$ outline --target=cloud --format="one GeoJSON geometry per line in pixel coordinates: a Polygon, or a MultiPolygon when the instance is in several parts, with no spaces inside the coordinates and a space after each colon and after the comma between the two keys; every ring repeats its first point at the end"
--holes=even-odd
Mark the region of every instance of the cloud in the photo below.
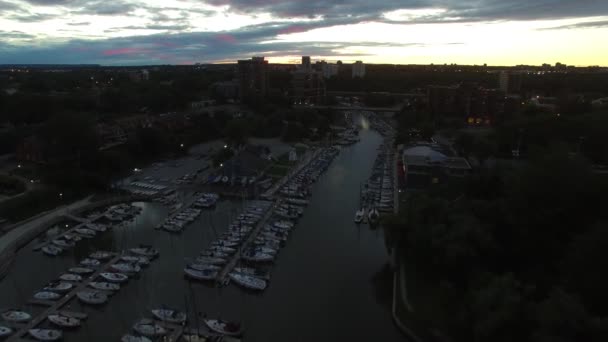
{"type": "Polygon", "coordinates": [[[606,21],[587,21],[573,24],[551,27],[550,27],[539,29],[542,30],[550,30],[573,29],[578,29],[601,28],[608,28],[608,20],[604,20],[606,21]]]}

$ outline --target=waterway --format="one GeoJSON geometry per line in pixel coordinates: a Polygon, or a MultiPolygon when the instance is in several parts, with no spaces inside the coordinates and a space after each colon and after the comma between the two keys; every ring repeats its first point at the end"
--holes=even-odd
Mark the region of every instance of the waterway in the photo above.
{"type": "MultiPolygon", "coordinates": [[[[182,271],[187,259],[194,257],[216,237],[238,213],[243,204],[235,201],[224,201],[213,211],[206,212],[180,235],[172,235],[152,228],[167,215],[167,210],[156,203],[141,203],[143,211],[130,226],[115,229],[93,240],[80,243],[66,255],[50,258],[32,250],[33,242],[20,251],[10,272],[0,283],[0,308],[18,307],[35,314],[44,308],[27,305],[27,300],[47,282],[54,279],[97,248],[115,250],[132,247],[140,243],[151,244],[160,250],[161,256],[137,278],[131,280],[105,305],[98,308],[86,307],[73,300],[69,310],[87,312],[89,317],[80,329],[65,332],[65,341],[118,341],[139,318],[149,315],[149,309],[166,305],[203,313],[208,316],[242,321],[246,331],[243,341],[282,341],[401,341],[405,340],[393,323],[390,312],[391,282],[381,275],[388,261],[382,230],[371,230],[366,226],[357,227],[352,220],[359,204],[359,185],[369,177],[382,137],[374,131],[362,129],[360,142],[344,149],[314,186],[311,202],[272,269],[272,279],[266,291],[260,294],[252,294],[232,285],[222,288],[186,280],[182,271]]],[[[201,319],[190,317],[193,323],[201,319]]]]}

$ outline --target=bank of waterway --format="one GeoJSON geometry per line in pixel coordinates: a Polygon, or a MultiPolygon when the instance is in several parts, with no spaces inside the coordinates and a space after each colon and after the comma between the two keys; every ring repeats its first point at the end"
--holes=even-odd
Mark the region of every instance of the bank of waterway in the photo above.
{"type": "Polygon", "coordinates": [[[81,329],[65,333],[65,341],[117,341],[138,318],[148,314],[150,308],[166,305],[203,312],[210,316],[243,321],[246,330],[245,341],[400,341],[405,339],[392,322],[390,308],[391,282],[378,281],[388,258],[381,230],[373,231],[364,226],[358,227],[353,223],[353,216],[358,206],[359,184],[367,180],[382,137],[373,131],[361,130],[361,142],[344,149],[314,186],[311,202],[272,269],[274,275],[265,293],[252,295],[233,285],[223,288],[185,281],[182,271],[186,258],[193,257],[220,233],[243,206],[237,202],[224,201],[213,211],[205,213],[181,235],[172,235],[152,228],[167,215],[166,209],[156,204],[140,204],[145,208],[133,224],[125,228],[117,228],[94,241],[81,243],[65,257],[49,258],[27,246],[19,252],[10,273],[0,284],[0,307],[22,307],[35,314],[43,309],[24,305],[34,292],[97,248],[118,250],[144,243],[153,245],[160,250],[162,256],[137,278],[133,279],[106,304],[100,308],[83,307],[75,301],[69,310],[88,312],[89,318],[81,329]]]}

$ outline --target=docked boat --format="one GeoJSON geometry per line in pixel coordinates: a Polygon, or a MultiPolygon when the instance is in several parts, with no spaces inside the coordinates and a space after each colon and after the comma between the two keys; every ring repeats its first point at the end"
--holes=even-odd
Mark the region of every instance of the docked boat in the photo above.
{"type": "Polygon", "coordinates": [[[104,272],[99,274],[101,278],[102,278],[107,281],[115,283],[122,283],[127,281],[128,280],[128,276],[124,274],[120,273],[106,272],[104,272]]]}
{"type": "Polygon", "coordinates": [[[215,252],[215,251],[219,252],[232,254],[236,252],[236,249],[231,247],[223,246],[214,246],[208,249],[215,252]]]}
{"type": "Polygon", "coordinates": [[[135,263],[143,266],[148,265],[149,265],[150,261],[147,257],[139,256],[124,256],[119,259],[122,261],[124,261],[128,263],[135,263]]]}
{"type": "Polygon", "coordinates": [[[95,236],[96,235],[96,231],[86,228],[76,228],[75,231],[79,234],[86,238],[91,238],[95,236]]]}
{"type": "Polygon", "coordinates": [[[380,215],[377,209],[375,208],[374,208],[370,210],[368,214],[368,219],[370,223],[374,223],[378,221],[380,217],[380,215]]]}
{"type": "Polygon", "coordinates": [[[94,272],[94,270],[89,268],[81,267],[74,267],[67,270],[71,273],[80,274],[89,274],[94,272]]]}
{"type": "Polygon", "coordinates": [[[56,239],[52,241],[53,244],[62,248],[71,248],[75,246],[75,243],[71,241],[68,241],[64,239],[56,239]]]}
{"type": "Polygon", "coordinates": [[[199,264],[195,263],[193,264],[188,264],[188,268],[199,271],[218,271],[222,268],[218,266],[210,264],[199,264]]]}
{"type": "Polygon", "coordinates": [[[69,291],[74,287],[71,283],[63,282],[52,282],[54,283],[50,283],[45,287],[42,289],[45,291],[55,292],[64,293],[69,291]]]}
{"type": "Polygon", "coordinates": [[[58,278],[61,280],[71,282],[78,282],[82,281],[82,276],[76,274],[66,273],[67,274],[63,274],[58,278]]]}
{"type": "Polygon", "coordinates": [[[101,263],[99,260],[90,258],[84,258],[80,263],[80,265],[85,266],[92,267],[96,267],[100,265],[101,263]]]}
{"type": "Polygon", "coordinates": [[[33,298],[39,300],[43,300],[52,301],[61,298],[61,295],[57,293],[49,291],[41,291],[34,294],[33,298]]]}
{"type": "Polygon", "coordinates": [[[155,309],[151,311],[152,315],[156,318],[162,321],[177,324],[181,324],[186,322],[187,316],[185,312],[181,312],[176,310],[168,309],[155,309]]]}
{"type": "Polygon", "coordinates": [[[62,253],[63,251],[63,249],[57,246],[50,244],[49,245],[42,247],[42,249],[43,253],[50,256],[56,256],[62,253]]]}
{"type": "Polygon", "coordinates": [[[108,298],[107,294],[104,293],[99,291],[81,291],[76,294],[76,295],[80,301],[81,301],[87,304],[98,305],[102,304],[106,302],[107,302],[108,298]]]}
{"type": "Polygon", "coordinates": [[[150,247],[141,247],[137,248],[131,248],[129,251],[134,254],[151,258],[157,257],[159,254],[158,250],[155,249],[150,247]]]}
{"type": "Polygon", "coordinates": [[[234,273],[238,273],[266,280],[270,280],[270,276],[269,272],[263,271],[255,268],[247,267],[235,267],[233,270],[234,273]]]}
{"type": "Polygon", "coordinates": [[[361,209],[357,211],[355,215],[355,220],[354,218],[355,223],[361,223],[363,220],[365,213],[363,209],[361,209]]]}
{"type": "Polygon", "coordinates": [[[99,260],[107,260],[112,258],[113,254],[109,252],[102,251],[98,251],[93,253],[88,257],[99,260]]]}
{"type": "Polygon", "coordinates": [[[227,263],[227,260],[223,258],[217,257],[212,257],[202,256],[195,259],[197,263],[205,264],[218,265],[222,265],[227,263]]]}
{"type": "Polygon", "coordinates": [[[120,289],[120,285],[116,284],[117,283],[101,282],[90,282],[88,285],[93,288],[98,290],[111,291],[117,291],[120,289]]]}
{"type": "Polygon", "coordinates": [[[216,271],[202,271],[196,270],[189,268],[185,268],[184,271],[187,276],[194,279],[199,280],[213,280],[217,278],[218,272],[216,271]]]}
{"type": "Polygon", "coordinates": [[[125,335],[121,338],[121,342],[152,342],[150,339],[144,336],[125,335]]]}
{"type": "Polygon", "coordinates": [[[165,335],[167,332],[167,330],[150,319],[142,319],[134,325],[133,328],[137,333],[149,337],[153,337],[165,335]]]}
{"type": "Polygon", "coordinates": [[[76,318],[58,314],[47,315],[48,320],[52,323],[58,326],[66,328],[72,328],[77,327],[81,325],[81,321],[80,320],[76,318]]]}
{"type": "Polygon", "coordinates": [[[16,323],[29,321],[32,317],[29,313],[23,311],[15,310],[10,310],[3,312],[0,316],[2,319],[8,322],[16,322],[16,323]]]}
{"type": "Polygon", "coordinates": [[[235,272],[229,274],[229,277],[236,283],[244,287],[255,290],[264,290],[268,284],[265,280],[257,278],[256,277],[240,273],[233,273],[235,272]]]}
{"type": "Polygon", "coordinates": [[[12,334],[13,332],[13,330],[7,327],[1,326],[0,327],[0,338],[3,338],[8,336],[12,334]]]}
{"type": "Polygon", "coordinates": [[[233,336],[239,336],[242,334],[242,330],[240,324],[221,320],[212,319],[204,320],[205,324],[213,331],[224,335],[233,336]]]}
{"type": "Polygon", "coordinates": [[[141,267],[139,265],[133,264],[123,263],[119,263],[111,266],[112,269],[119,272],[130,273],[138,273],[141,271],[141,267]]]}
{"type": "Polygon", "coordinates": [[[30,329],[29,331],[28,329],[28,334],[35,339],[41,341],[56,341],[61,339],[62,337],[62,331],[60,330],[48,329],[30,329]]]}
{"type": "Polygon", "coordinates": [[[274,256],[265,253],[252,251],[248,251],[248,252],[243,253],[242,258],[244,260],[254,262],[269,262],[274,260],[274,256]]]}

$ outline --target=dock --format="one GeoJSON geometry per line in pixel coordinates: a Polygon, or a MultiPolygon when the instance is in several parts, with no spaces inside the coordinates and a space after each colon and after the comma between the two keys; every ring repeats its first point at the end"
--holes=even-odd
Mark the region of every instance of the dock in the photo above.
{"type": "Polygon", "coordinates": [[[217,279],[218,282],[223,283],[228,275],[236,265],[240,259],[240,251],[247,249],[252,242],[253,242],[272,215],[273,215],[274,211],[278,204],[278,201],[271,206],[252,231],[236,253],[235,253],[218,274],[217,279]]]}
{"type": "Polygon", "coordinates": [[[33,250],[39,250],[44,247],[52,243],[52,239],[59,239],[67,235],[73,235],[82,236],[75,230],[81,228],[86,228],[85,226],[94,222],[103,217],[107,214],[109,210],[92,218],[86,218],[78,217],[72,214],[67,214],[61,215],[66,218],[74,221],[79,222],[77,225],[66,231],[46,241],[34,246],[33,250]]]}
{"type": "Polygon", "coordinates": [[[46,320],[49,315],[57,313],[80,319],[86,319],[88,314],[62,310],[63,307],[71,301],[76,298],[76,294],[81,291],[87,289],[88,284],[98,278],[100,273],[107,271],[111,265],[117,262],[121,256],[115,253],[114,256],[108,261],[99,267],[92,275],[78,283],[72,283],[77,285],[72,290],[57,301],[53,302],[41,301],[37,301],[37,304],[49,306],[48,308],[28,322],[28,323],[18,326],[18,330],[10,337],[5,341],[10,342],[20,342],[26,340],[29,330],[35,328],[46,320]]]}

